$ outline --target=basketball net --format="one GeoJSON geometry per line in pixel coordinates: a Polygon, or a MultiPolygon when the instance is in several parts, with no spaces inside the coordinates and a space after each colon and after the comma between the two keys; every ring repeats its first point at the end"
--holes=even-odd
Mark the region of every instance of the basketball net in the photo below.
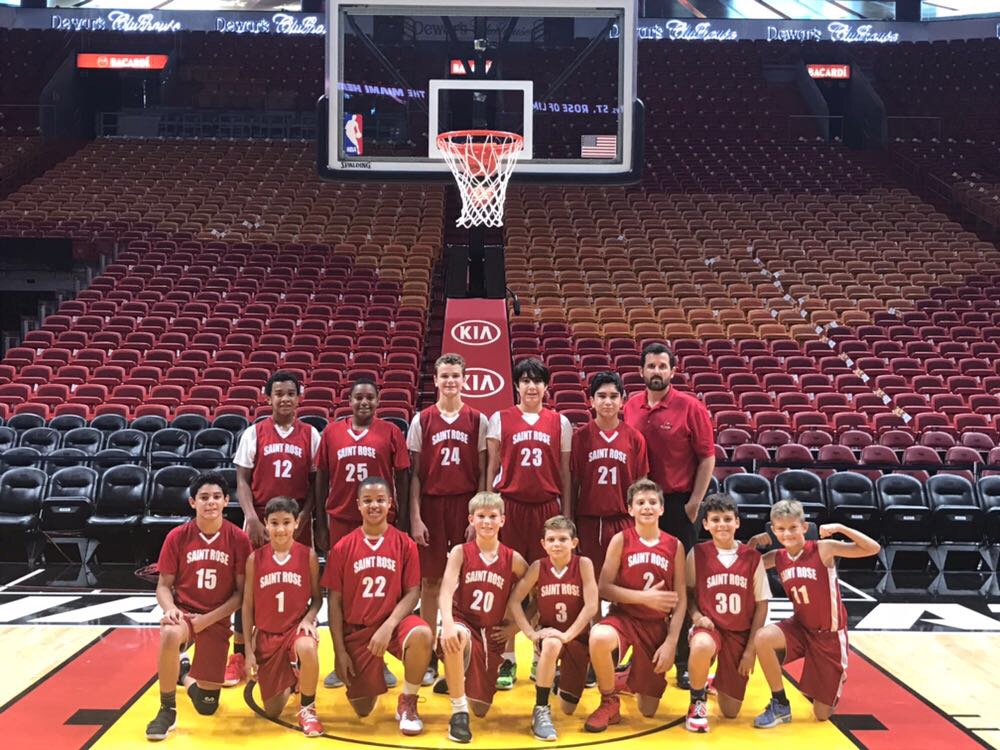
{"type": "Polygon", "coordinates": [[[517,134],[501,131],[479,130],[463,130],[443,133],[437,136],[437,145],[456,180],[462,200],[462,212],[456,223],[459,227],[468,228],[474,226],[501,227],[503,222],[503,211],[507,187],[515,165],[523,149],[523,137],[517,134]]]}

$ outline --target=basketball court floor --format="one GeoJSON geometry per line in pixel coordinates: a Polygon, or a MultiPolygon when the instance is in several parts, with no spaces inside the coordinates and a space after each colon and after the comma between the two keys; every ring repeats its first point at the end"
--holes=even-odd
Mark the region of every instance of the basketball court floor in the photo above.
{"type": "MultiPolygon", "coordinates": [[[[143,732],[159,705],[155,674],[158,611],[150,586],[124,572],[100,574],[99,587],[78,587],[77,569],[41,569],[26,575],[21,569],[0,572],[0,653],[5,654],[0,680],[0,735],[3,749],[42,748],[49,750],[132,748],[145,742],[143,732]]],[[[944,600],[916,597],[879,601],[865,590],[842,582],[852,627],[849,676],[836,720],[822,724],[812,721],[809,704],[790,683],[794,722],[765,733],[770,748],[960,749],[1000,745],[1000,605],[977,598],[944,600]]],[[[198,717],[180,690],[178,727],[165,744],[186,747],[243,747],[432,748],[454,746],[446,738],[449,700],[423,689],[419,708],[427,728],[422,736],[407,739],[398,733],[394,716],[396,689],[383,698],[373,714],[362,721],[353,715],[342,690],[320,690],[317,707],[327,735],[310,741],[297,732],[293,705],[277,723],[255,715],[256,697],[246,698],[242,687],[224,690],[221,709],[214,718],[198,717]]],[[[606,746],[626,750],[667,742],[673,746],[741,748],[766,741],[764,734],[750,725],[769,697],[767,686],[759,672],[752,676],[742,716],[735,720],[720,719],[714,706],[711,733],[697,737],[682,729],[688,694],[670,685],[655,719],[641,719],[631,698],[623,699],[623,723],[598,736],[582,732],[583,718],[597,703],[597,691],[588,690],[575,717],[557,716],[558,747],[606,746]]],[[[528,676],[530,644],[519,639],[519,682],[511,693],[500,693],[487,720],[472,720],[476,748],[515,750],[539,746],[528,731],[534,692],[528,676]]],[[[333,665],[328,633],[324,631],[321,649],[324,675],[333,665]]],[[[772,604],[772,620],[789,615],[790,602],[777,598],[772,604]]],[[[390,661],[390,668],[401,675],[400,664],[390,661]]]]}

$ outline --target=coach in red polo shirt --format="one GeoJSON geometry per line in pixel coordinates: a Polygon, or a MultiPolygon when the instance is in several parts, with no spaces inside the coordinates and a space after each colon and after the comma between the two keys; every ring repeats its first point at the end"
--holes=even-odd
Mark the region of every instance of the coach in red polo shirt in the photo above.
{"type": "MultiPolygon", "coordinates": [[[[647,389],[627,400],[624,409],[624,421],[641,432],[646,439],[651,478],[663,489],[665,510],[660,519],[661,529],[677,537],[689,552],[697,539],[696,521],[700,505],[706,494],[715,466],[714,432],[710,416],[704,404],[693,395],[670,387],[670,383],[676,364],[675,354],[661,342],[646,345],[642,354],[642,374],[647,389]]],[[[687,690],[687,627],[677,649],[676,661],[679,686],[687,690]]]]}

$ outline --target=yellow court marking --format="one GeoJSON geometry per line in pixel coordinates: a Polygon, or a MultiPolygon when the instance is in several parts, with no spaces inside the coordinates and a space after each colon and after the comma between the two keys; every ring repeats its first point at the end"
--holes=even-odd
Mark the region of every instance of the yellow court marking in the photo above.
{"type": "MultiPolygon", "coordinates": [[[[432,695],[430,688],[422,688],[419,710],[425,723],[425,734],[410,739],[399,734],[394,714],[399,687],[384,695],[372,715],[364,719],[356,717],[346,700],[344,690],[318,689],[318,712],[329,737],[309,739],[288,728],[256,716],[244,703],[242,687],[224,690],[220,712],[214,717],[197,716],[182,690],[177,693],[178,728],[167,743],[204,748],[231,748],[237,744],[250,748],[360,748],[455,748],[446,736],[450,706],[447,696],[432,695]]],[[[632,750],[666,742],[686,746],[731,748],[758,747],[764,741],[775,750],[855,747],[834,725],[806,719],[765,732],[752,729],[752,718],[764,707],[770,695],[761,674],[753,675],[742,715],[734,721],[720,718],[712,701],[712,731],[706,735],[693,735],[683,730],[682,719],[688,707],[688,692],[669,686],[655,720],[642,719],[632,698],[623,698],[623,723],[598,736],[582,731],[583,721],[599,700],[596,690],[587,690],[575,716],[563,717],[552,699],[560,740],[545,747],[609,746],[620,750],[632,750]]],[[[473,747],[489,750],[520,750],[542,746],[530,734],[530,714],[534,699],[534,686],[527,677],[532,653],[530,643],[518,636],[519,681],[513,691],[498,694],[489,715],[483,720],[472,718],[473,747]]],[[[95,750],[133,749],[142,740],[145,725],[158,709],[158,688],[154,684],[94,746],[95,750]]],[[[791,685],[787,685],[796,717],[810,717],[810,706],[791,685]]],[[[321,646],[322,675],[332,668],[333,658],[328,633],[323,632],[321,646]]],[[[296,727],[297,698],[293,698],[281,719],[296,727]]],[[[402,674],[401,665],[390,658],[390,667],[398,677],[402,674]]]]}
{"type": "Polygon", "coordinates": [[[0,649],[14,657],[3,660],[3,678],[0,682],[0,705],[3,705],[107,631],[106,627],[15,626],[0,626],[0,649]]]}
{"type": "Polygon", "coordinates": [[[973,732],[990,746],[1000,747],[1000,710],[996,698],[1000,693],[1000,634],[951,632],[947,633],[910,632],[887,633],[870,632],[851,632],[851,644],[881,667],[970,730],[989,728],[993,730],[973,732]]]}

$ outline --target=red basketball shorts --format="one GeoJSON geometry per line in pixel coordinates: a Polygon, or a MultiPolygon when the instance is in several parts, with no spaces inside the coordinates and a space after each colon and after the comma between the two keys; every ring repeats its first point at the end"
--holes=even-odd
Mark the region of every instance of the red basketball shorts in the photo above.
{"type": "Polygon", "coordinates": [[[505,498],[505,523],[501,531],[501,542],[520,554],[529,563],[547,556],[541,542],[544,536],[544,524],[548,519],[561,513],[560,503],[555,500],[543,503],[529,503],[505,498]]]}
{"type": "MultiPolygon", "coordinates": [[[[384,658],[375,656],[367,649],[372,636],[382,623],[366,626],[357,626],[345,625],[345,643],[354,666],[355,675],[347,689],[347,699],[373,698],[386,692],[387,688],[384,677],[384,658]]],[[[419,627],[427,627],[427,623],[421,618],[415,615],[408,615],[398,624],[389,641],[388,652],[398,659],[402,660],[407,641],[413,630],[419,627]]]]}
{"type": "Polygon", "coordinates": [[[713,686],[718,692],[736,700],[742,701],[744,697],[748,678],[740,675],[738,668],[748,641],[749,631],[736,632],[717,629],[691,628],[689,639],[693,639],[696,634],[703,633],[712,638],[715,644],[715,654],[714,659],[717,665],[713,686]]]}
{"type": "Polygon", "coordinates": [[[590,516],[578,516],[575,520],[578,531],[580,554],[590,558],[593,563],[596,577],[599,579],[605,558],[606,550],[611,538],[617,533],[635,525],[634,519],[628,516],[608,516],[604,517],[590,516]]]}
{"type": "Polygon", "coordinates": [[[563,645],[559,655],[559,692],[564,693],[577,699],[581,697],[585,688],[587,673],[590,661],[589,652],[588,633],[585,633],[572,641],[563,645]]]}
{"type": "Polygon", "coordinates": [[[421,499],[420,515],[429,532],[429,542],[427,546],[418,545],[421,573],[424,578],[432,580],[442,579],[448,555],[452,548],[465,542],[465,534],[468,527],[468,506],[471,495],[465,494],[447,496],[426,496],[421,499]]]}
{"type": "Polygon", "coordinates": [[[641,620],[620,614],[605,617],[600,624],[612,627],[618,633],[619,647],[619,659],[623,658],[627,650],[632,647],[632,654],[627,685],[634,693],[658,699],[662,696],[666,686],[665,675],[653,671],[653,655],[667,637],[668,623],[664,620],[641,620]]]}
{"type": "Polygon", "coordinates": [[[786,638],[785,664],[803,657],[804,663],[799,686],[802,693],[816,701],[834,707],[839,700],[846,677],[848,662],[848,642],[846,629],[837,631],[817,631],[803,628],[796,618],[792,617],[777,624],[786,638]]]}
{"type": "Polygon", "coordinates": [[[200,632],[195,633],[193,627],[194,614],[184,614],[188,629],[188,642],[193,643],[195,649],[189,674],[197,681],[222,684],[224,680],[229,651],[230,639],[232,631],[227,617],[209,626],[200,632]]]}
{"type": "Polygon", "coordinates": [[[256,631],[255,654],[258,665],[257,681],[264,701],[296,687],[298,680],[298,656],[294,647],[299,638],[307,638],[317,641],[310,636],[299,633],[296,628],[284,633],[269,633],[261,631],[256,631]]]}
{"type": "MultiPolygon", "coordinates": [[[[457,627],[466,631],[469,636],[469,646],[465,655],[465,684],[467,697],[480,703],[491,704],[496,690],[496,682],[505,644],[496,642],[490,638],[492,628],[476,628],[456,618],[455,623],[457,627]]],[[[444,660],[444,653],[439,640],[438,649],[438,657],[444,660]]]]}

